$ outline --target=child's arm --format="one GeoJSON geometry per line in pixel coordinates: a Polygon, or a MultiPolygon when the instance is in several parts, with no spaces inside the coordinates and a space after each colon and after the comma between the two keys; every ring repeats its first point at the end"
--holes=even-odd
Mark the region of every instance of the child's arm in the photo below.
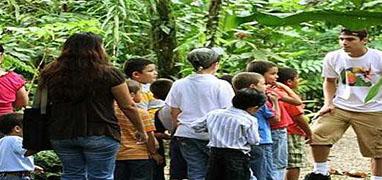
{"type": "MultiPolygon", "coordinates": [[[[274,111],[274,116],[269,119],[270,123],[272,124],[276,123],[280,121],[280,109],[278,101],[278,96],[271,92],[266,94],[268,95],[266,96],[268,96],[271,103],[272,110],[274,111]]],[[[267,107],[269,107],[268,105],[267,107]]]]}
{"type": "Polygon", "coordinates": [[[171,139],[171,135],[165,132],[164,133],[160,132],[155,132],[154,134],[157,139],[167,139],[165,140],[171,139]]]}
{"type": "Polygon", "coordinates": [[[245,136],[247,140],[250,145],[255,145],[259,144],[260,140],[260,137],[258,132],[258,128],[257,119],[250,121],[252,122],[250,126],[246,131],[244,134],[244,136],[245,136]]]}
{"type": "Polygon", "coordinates": [[[283,89],[288,95],[289,96],[284,96],[279,99],[290,104],[295,105],[299,105],[303,104],[302,100],[301,99],[294,91],[284,84],[277,82],[276,84],[278,87],[283,89]]]}
{"type": "Polygon", "coordinates": [[[300,115],[293,117],[293,119],[298,126],[305,132],[306,136],[306,137],[308,140],[309,141],[306,143],[311,143],[312,139],[312,133],[308,123],[305,121],[304,116],[302,113],[301,115],[300,115]]]}
{"type": "Polygon", "coordinates": [[[173,128],[171,129],[176,129],[178,125],[178,116],[181,112],[181,109],[179,108],[171,107],[170,113],[171,113],[172,120],[172,124],[173,128]]]}
{"type": "Polygon", "coordinates": [[[148,137],[147,146],[148,150],[151,157],[158,165],[163,163],[164,162],[163,157],[158,154],[156,146],[156,140],[154,136],[154,132],[148,132],[147,135],[148,133],[148,137]]]}

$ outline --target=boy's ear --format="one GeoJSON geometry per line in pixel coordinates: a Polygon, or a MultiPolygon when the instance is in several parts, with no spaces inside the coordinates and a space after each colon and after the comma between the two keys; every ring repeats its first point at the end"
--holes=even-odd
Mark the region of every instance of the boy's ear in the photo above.
{"type": "Polygon", "coordinates": [[[253,88],[251,89],[256,88],[256,84],[253,84],[253,83],[249,85],[249,88],[253,88]]]}
{"type": "Polygon", "coordinates": [[[140,76],[140,72],[136,71],[135,70],[132,74],[133,79],[134,78],[138,78],[140,76]]]}
{"type": "Polygon", "coordinates": [[[22,128],[20,126],[16,125],[13,129],[14,132],[18,133],[22,131],[22,128]]]}

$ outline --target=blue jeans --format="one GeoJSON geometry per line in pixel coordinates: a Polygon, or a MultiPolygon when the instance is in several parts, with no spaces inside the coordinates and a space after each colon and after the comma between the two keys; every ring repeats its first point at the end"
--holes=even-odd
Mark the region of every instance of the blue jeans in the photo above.
{"type": "Polygon", "coordinates": [[[90,136],[88,137],[79,137],[74,139],[56,140],[51,140],[54,151],[56,152],[61,161],[63,165],[63,173],[61,177],[62,180],[80,180],[84,179],[95,180],[113,180],[113,174],[115,166],[116,154],[119,148],[119,142],[112,138],[107,136],[90,136]]]}
{"type": "Polygon", "coordinates": [[[177,137],[172,137],[170,143],[170,179],[188,179],[187,170],[187,163],[183,157],[181,153],[179,145],[179,141],[177,137]]]}
{"type": "Polygon", "coordinates": [[[272,149],[273,147],[273,156],[274,172],[274,176],[275,180],[283,180],[285,176],[287,164],[288,157],[288,153],[287,148],[288,150],[287,139],[287,131],[286,127],[281,129],[275,129],[271,131],[273,144],[272,149]]]}
{"type": "Polygon", "coordinates": [[[116,162],[115,175],[115,180],[153,180],[154,164],[153,160],[149,159],[144,159],[146,160],[117,160],[116,162]]]}
{"type": "Polygon", "coordinates": [[[207,171],[208,155],[209,149],[207,146],[208,142],[209,141],[190,138],[178,137],[181,152],[183,156],[187,163],[188,176],[189,180],[204,180],[206,176],[207,171]]]}
{"type": "Polygon", "coordinates": [[[250,155],[251,155],[250,162],[250,166],[254,176],[255,176],[257,180],[273,180],[274,178],[273,159],[272,144],[261,144],[263,145],[259,145],[251,146],[251,150],[250,155]]]}

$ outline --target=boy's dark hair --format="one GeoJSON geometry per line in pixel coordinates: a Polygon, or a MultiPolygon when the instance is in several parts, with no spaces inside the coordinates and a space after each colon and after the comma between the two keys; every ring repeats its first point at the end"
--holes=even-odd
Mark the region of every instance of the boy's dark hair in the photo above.
{"type": "Polygon", "coordinates": [[[132,78],[133,74],[135,71],[142,72],[145,68],[148,65],[153,64],[155,63],[145,58],[130,58],[132,59],[128,59],[124,64],[124,66],[123,70],[126,76],[130,78],[132,78]]]}
{"type": "Polygon", "coordinates": [[[247,64],[246,71],[249,72],[255,72],[260,74],[263,75],[270,69],[274,67],[278,67],[273,62],[260,60],[255,60],[247,64]]]}
{"type": "Polygon", "coordinates": [[[232,82],[233,88],[237,91],[244,88],[250,88],[248,87],[252,84],[256,85],[258,84],[260,79],[264,77],[261,74],[253,72],[242,72],[237,74],[233,77],[232,82]]]}
{"type": "Polygon", "coordinates": [[[2,45],[0,43],[0,53],[3,53],[4,51],[4,49],[2,45]]]}
{"type": "Polygon", "coordinates": [[[225,74],[221,76],[220,75],[219,79],[227,81],[228,83],[232,84],[232,82],[233,76],[229,74],[225,74]]]}
{"type": "Polygon", "coordinates": [[[150,90],[153,94],[155,98],[163,100],[165,100],[172,86],[173,82],[172,80],[163,78],[161,78],[153,82],[150,86],[150,90]]]}
{"type": "Polygon", "coordinates": [[[264,93],[252,88],[246,88],[239,90],[233,98],[232,101],[232,103],[234,107],[239,109],[246,110],[249,108],[254,107],[260,107],[264,105],[266,101],[266,97],[264,93]]]}
{"type": "Polygon", "coordinates": [[[278,77],[277,81],[282,83],[286,83],[289,80],[293,80],[298,76],[298,72],[295,69],[287,67],[282,67],[284,68],[279,68],[278,71],[278,77]]]}
{"type": "Polygon", "coordinates": [[[356,30],[352,30],[345,28],[343,28],[340,33],[340,34],[345,35],[347,35],[356,36],[360,38],[360,40],[362,40],[368,36],[368,33],[366,29],[356,30]]]}
{"type": "Polygon", "coordinates": [[[0,116],[0,132],[1,132],[6,135],[10,134],[15,126],[18,126],[22,128],[23,114],[19,113],[9,113],[0,116]]]}
{"type": "Polygon", "coordinates": [[[130,80],[126,80],[126,83],[128,87],[130,93],[137,93],[140,89],[141,91],[141,84],[138,82],[134,80],[128,79],[130,80]]]}

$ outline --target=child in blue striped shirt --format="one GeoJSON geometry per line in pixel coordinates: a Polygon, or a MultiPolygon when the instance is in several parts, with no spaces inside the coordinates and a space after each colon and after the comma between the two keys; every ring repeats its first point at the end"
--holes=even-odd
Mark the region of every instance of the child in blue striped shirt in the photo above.
{"type": "Polygon", "coordinates": [[[249,180],[250,176],[249,157],[249,153],[251,149],[251,145],[255,145],[259,143],[260,139],[259,137],[257,120],[253,115],[258,111],[259,107],[263,106],[266,101],[266,97],[263,92],[261,92],[255,89],[245,88],[246,89],[239,90],[232,100],[233,107],[226,109],[221,109],[212,111],[202,118],[194,122],[192,126],[197,133],[208,132],[209,140],[208,145],[211,149],[208,165],[207,176],[206,180],[249,180]]]}

